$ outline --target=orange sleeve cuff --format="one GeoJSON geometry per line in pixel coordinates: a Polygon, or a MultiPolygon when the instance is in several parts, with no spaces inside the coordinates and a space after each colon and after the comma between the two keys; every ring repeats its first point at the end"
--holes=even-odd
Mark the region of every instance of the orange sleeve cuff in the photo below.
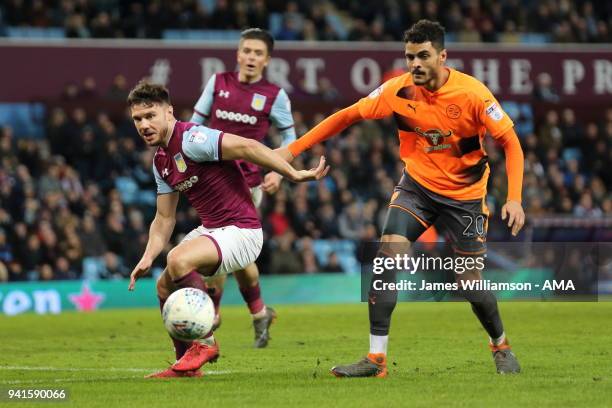
{"type": "Polygon", "coordinates": [[[498,138],[504,149],[506,161],[506,169],[508,180],[508,191],[507,200],[516,201],[520,203],[522,198],[522,188],[524,168],[524,155],[518,138],[513,128],[511,128],[498,138]]]}
{"type": "Polygon", "coordinates": [[[288,145],[288,149],[295,158],[297,156],[314,145],[320,143],[337,134],[354,123],[362,119],[357,103],[352,105],[335,113],[324,120],[301,137],[288,145]]]}

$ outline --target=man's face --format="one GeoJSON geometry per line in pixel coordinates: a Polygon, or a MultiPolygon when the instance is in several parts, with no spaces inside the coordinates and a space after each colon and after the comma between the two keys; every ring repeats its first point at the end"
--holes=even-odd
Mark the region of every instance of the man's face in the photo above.
{"type": "Polygon", "coordinates": [[[168,120],[172,115],[172,106],[164,103],[154,103],[150,105],[146,104],[137,104],[131,106],[131,115],[137,130],[139,134],[148,146],[158,146],[163,144],[168,130],[168,120]]]}
{"type": "Polygon", "coordinates": [[[425,85],[437,79],[440,69],[443,65],[446,59],[446,50],[437,51],[430,41],[422,43],[414,43],[408,42],[405,46],[405,54],[409,72],[412,74],[413,82],[417,85],[425,85]]]}
{"type": "Polygon", "coordinates": [[[241,76],[252,78],[256,78],[262,75],[263,70],[267,65],[270,59],[265,41],[254,39],[245,39],[240,42],[237,54],[237,60],[241,76]]]}

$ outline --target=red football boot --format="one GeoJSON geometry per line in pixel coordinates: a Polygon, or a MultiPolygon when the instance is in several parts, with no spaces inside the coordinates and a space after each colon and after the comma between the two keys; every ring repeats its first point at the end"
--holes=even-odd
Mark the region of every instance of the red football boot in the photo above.
{"type": "Polygon", "coordinates": [[[155,378],[177,378],[198,377],[204,376],[200,370],[182,371],[175,371],[171,367],[162,371],[144,376],[148,379],[155,378]]]}
{"type": "Polygon", "coordinates": [[[208,362],[215,363],[219,356],[219,347],[217,341],[211,346],[202,344],[195,340],[190,347],[180,360],[179,360],[171,367],[173,371],[186,372],[197,370],[203,365],[208,362]]]}

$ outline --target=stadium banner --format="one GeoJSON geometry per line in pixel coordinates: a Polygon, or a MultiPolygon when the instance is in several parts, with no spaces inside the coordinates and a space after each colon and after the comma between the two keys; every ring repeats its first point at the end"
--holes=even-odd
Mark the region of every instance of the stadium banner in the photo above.
{"type": "MultiPolygon", "coordinates": [[[[94,78],[100,96],[104,96],[116,75],[124,74],[130,87],[145,76],[170,87],[175,103],[194,103],[211,75],[217,72],[236,69],[236,43],[177,42],[144,40],[71,40],[44,42],[11,40],[0,40],[0,51],[4,62],[0,70],[0,102],[26,102],[58,99],[68,83],[81,84],[86,77],[94,78]]],[[[448,44],[448,65],[481,79],[499,99],[526,102],[532,99],[533,90],[539,75],[545,73],[551,75],[553,87],[560,96],[560,103],[580,103],[594,106],[609,102],[612,95],[612,48],[605,45],[558,45],[548,44],[544,46],[497,44],[448,44]]],[[[266,72],[267,78],[287,91],[294,102],[303,103],[319,101],[347,103],[368,94],[377,87],[391,74],[406,67],[403,43],[340,43],[287,42],[278,43],[266,72]]]]}
{"type": "Polygon", "coordinates": [[[472,239],[450,245],[445,243],[386,243],[380,250],[378,244],[366,245],[363,252],[361,302],[429,301],[459,300],[466,296],[479,296],[491,291],[501,300],[521,299],[567,301],[598,301],[599,295],[605,293],[603,283],[612,279],[612,243],[568,242],[538,242],[534,243],[514,242],[493,242],[486,245],[472,239]]]}
{"type": "MultiPolygon", "coordinates": [[[[24,282],[4,283],[0,284],[0,315],[16,315],[28,312],[40,314],[57,314],[67,311],[91,312],[101,309],[159,307],[157,298],[154,279],[146,278],[137,282],[135,291],[131,292],[127,290],[128,280],[24,282]]],[[[360,281],[359,276],[348,276],[341,273],[334,274],[274,276],[264,276],[260,277],[262,289],[266,295],[266,301],[271,304],[308,304],[359,303],[360,281]]],[[[224,293],[223,304],[228,305],[232,304],[241,305],[245,304],[234,279],[228,279],[224,293]]]]}

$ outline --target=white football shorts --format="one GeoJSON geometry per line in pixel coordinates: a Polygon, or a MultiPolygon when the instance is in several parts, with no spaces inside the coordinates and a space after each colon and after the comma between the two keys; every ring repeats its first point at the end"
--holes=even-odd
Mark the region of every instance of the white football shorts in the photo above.
{"type": "Polygon", "coordinates": [[[202,236],[206,236],[212,239],[216,246],[220,256],[220,262],[218,267],[213,276],[226,274],[243,269],[248,265],[255,262],[261,251],[263,243],[263,234],[261,228],[255,229],[241,228],[234,226],[230,226],[208,229],[203,226],[199,226],[186,235],[181,242],[188,241],[196,237],[202,236]]]}

